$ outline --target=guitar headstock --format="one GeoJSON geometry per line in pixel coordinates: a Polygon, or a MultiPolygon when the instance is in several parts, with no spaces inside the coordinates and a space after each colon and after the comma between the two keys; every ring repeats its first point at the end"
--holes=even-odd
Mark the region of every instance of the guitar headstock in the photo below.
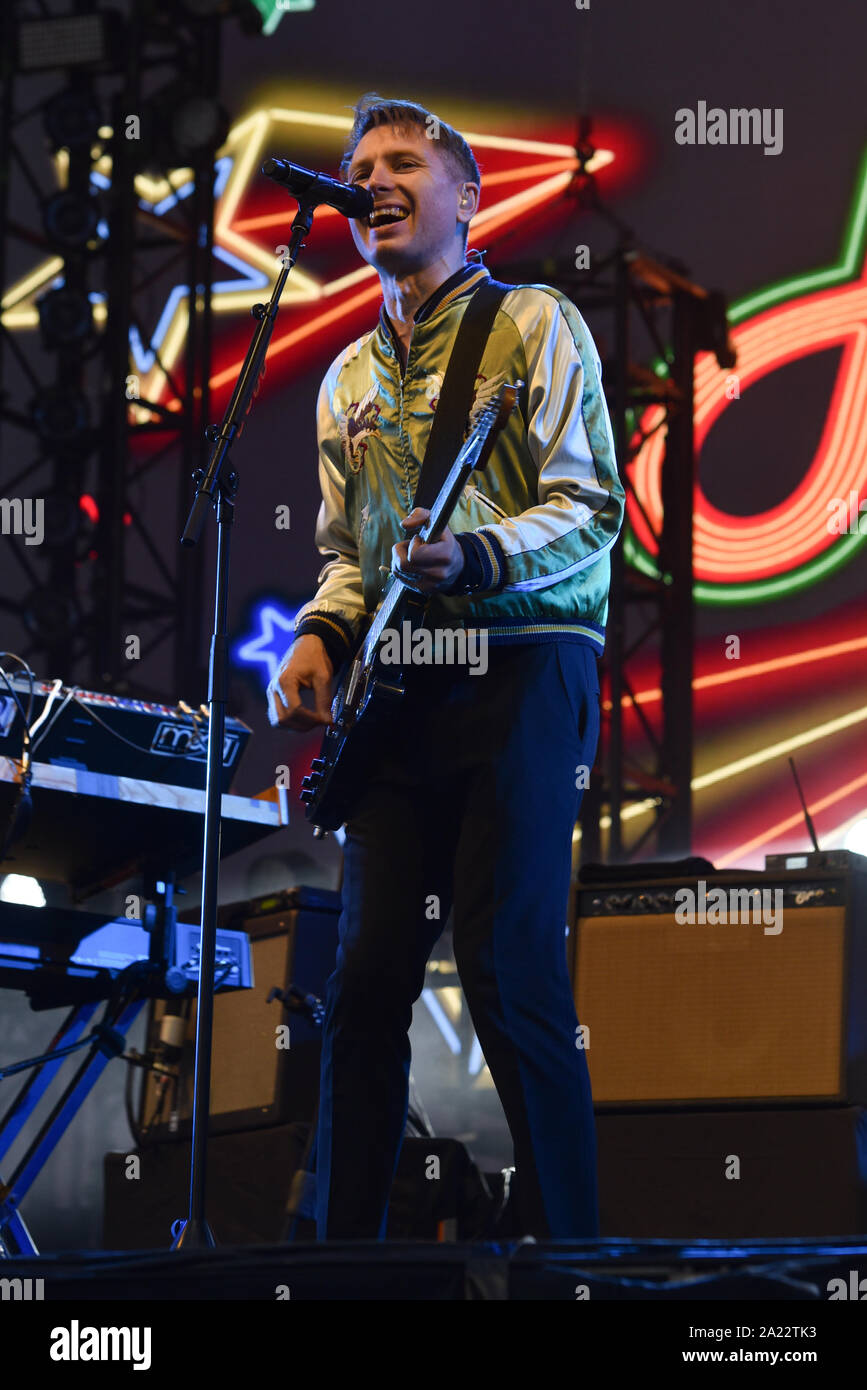
{"type": "Polygon", "coordinates": [[[419,533],[422,539],[438,538],[449,520],[461,491],[473,471],[485,468],[497,437],[507,422],[516,405],[519,392],[525,383],[520,381],[503,385],[496,396],[481,411],[430,508],[430,519],[419,533]]]}
{"type": "Polygon", "coordinates": [[[474,466],[475,470],[483,470],[486,466],[496,440],[516,406],[519,392],[524,387],[524,382],[519,380],[512,384],[504,384],[497,395],[480,414],[473,433],[483,441],[482,449],[474,466]]]}

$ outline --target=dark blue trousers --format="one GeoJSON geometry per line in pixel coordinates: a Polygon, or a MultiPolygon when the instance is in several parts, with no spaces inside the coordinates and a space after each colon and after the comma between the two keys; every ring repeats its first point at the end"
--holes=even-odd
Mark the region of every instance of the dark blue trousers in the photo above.
{"type": "Polygon", "coordinates": [[[391,744],[347,829],[337,965],[326,990],[317,1157],[317,1228],[319,1238],[381,1238],[407,1114],[412,1007],[423,989],[426,964],[452,906],[454,951],[463,991],[514,1140],[516,1198],[521,1231],[542,1238],[580,1238],[598,1235],[595,1131],[586,1054],[576,1046],[577,1019],[567,967],[565,933],[573,830],[580,800],[578,767],[593,764],[599,733],[599,691],[596,655],[587,645],[557,642],[530,646],[489,648],[487,673],[473,676],[467,667],[415,667],[409,672],[408,690],[394,719],[391,744]]]}

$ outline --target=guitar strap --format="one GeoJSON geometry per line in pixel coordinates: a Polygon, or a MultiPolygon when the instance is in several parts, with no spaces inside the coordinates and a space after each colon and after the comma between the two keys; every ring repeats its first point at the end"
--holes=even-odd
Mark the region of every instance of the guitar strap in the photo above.
{"type": "Polygon", "coordinates": [[[463,443],[467,421],[473,401],[476,376],[495,316],[504,296],[514,286],[491,280],[483,283],[473,293],[465,311],[450,355],[425,452],[413,506],[430,508],[463,443]]]}

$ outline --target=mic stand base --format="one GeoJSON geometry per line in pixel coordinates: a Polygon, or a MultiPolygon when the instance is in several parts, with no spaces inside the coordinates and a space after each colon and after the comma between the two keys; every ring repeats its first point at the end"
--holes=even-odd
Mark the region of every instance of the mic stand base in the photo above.
{"type": "Polygon", "coordinates": [[[182,1249],[191,1250],[213,1249],[217,1247],[217,1242],[207,1221],[201,1221],[195,1218],[185,1220],[179,1234],[172,1244],[171,1249],[176,1250],[182,1249]]]}

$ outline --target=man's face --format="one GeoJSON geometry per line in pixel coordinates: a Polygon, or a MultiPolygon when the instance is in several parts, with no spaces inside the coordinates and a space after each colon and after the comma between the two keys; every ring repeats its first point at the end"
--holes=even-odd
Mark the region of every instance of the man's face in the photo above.
{"type": "Polygon", "coordinates": [[[448,158],[439,152],[436,139],[428,139],[424,130],[411,124],[401,132],[390,126],[377,126],[365,134],[355,149],[347,175],[347,182],[366,186],[374,198],[373,226],[368,219],[352,219],[349,226],[360,256],[377,269],[395,276],[410,274],[435,263],[455,247],[457,221],[468,221],[476,206],[478,185],[468,183],[455,172],[448,158]],[[400,216],[400,220],[380,220],[386,207],[400,216]],[[469,190],[469,199],[461,206],[462,190],[469,190]]]}

